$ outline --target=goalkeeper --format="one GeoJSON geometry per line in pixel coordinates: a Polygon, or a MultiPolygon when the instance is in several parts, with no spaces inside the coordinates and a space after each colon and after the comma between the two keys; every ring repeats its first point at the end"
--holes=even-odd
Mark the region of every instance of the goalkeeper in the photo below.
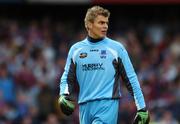
{"type": "Polygon", "coordinates": [[[106,36],[108,28],[109,18],[110,14],[109,10],[103,8],[99,6],[94,6],[88,9],[84,20],[88,35],[85,39],[74,44],[70,49],[67,59],[64,72],[61,78],[60,83],[60,91],[59,104],[63,113],[67,115],[71,115],[75,108],[74,100],[72,98],[72,92],[74,84],[77,83],[79,86],[79,91],[78,100],[79,108],[80,124],[117,124],[119,104],[119,100],[121,96],[120,89],[120,76],[122,77],[123,81],[126,85],[128,90],[133,97],[137,108],[137,113],[133,123],[136,124],[149,124],[149,114],[147,110],[143,94],[131,61],[125,48],[121,43],[111,39],[106,36]]]}

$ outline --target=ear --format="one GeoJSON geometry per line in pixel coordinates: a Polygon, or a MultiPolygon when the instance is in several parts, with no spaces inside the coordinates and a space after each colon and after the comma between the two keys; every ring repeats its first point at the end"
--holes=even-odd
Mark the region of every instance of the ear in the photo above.
{"type": "Polygon", "coordinates": [[[88,29],[91,29],[92,27],[92,23],[90,22],[89,21],[87,25],[88,29]]]}

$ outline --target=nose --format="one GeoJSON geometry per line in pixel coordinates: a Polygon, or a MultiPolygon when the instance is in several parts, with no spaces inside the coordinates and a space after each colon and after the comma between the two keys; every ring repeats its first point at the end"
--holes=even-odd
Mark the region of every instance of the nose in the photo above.
{"type": "Polygon", "coordinates": [[[108,29],[108,24],[106,23],[104,23],[104,28],[107,29],[108,29]]]}

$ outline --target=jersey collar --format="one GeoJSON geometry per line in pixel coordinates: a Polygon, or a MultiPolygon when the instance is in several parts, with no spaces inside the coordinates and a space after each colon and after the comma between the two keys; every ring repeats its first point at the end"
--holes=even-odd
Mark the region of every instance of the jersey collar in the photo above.
{"type": "Polygon", "coordinates": [[[92,43],[96,43],[102,41],[104,38],[95,39],[89,36],[88,35],[87,40],[92,43]]]}

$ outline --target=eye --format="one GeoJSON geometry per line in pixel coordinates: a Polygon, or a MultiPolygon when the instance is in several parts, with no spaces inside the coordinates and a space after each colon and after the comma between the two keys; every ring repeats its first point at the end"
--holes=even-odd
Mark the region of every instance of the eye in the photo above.
{"type": "Polygon", "coordinates": [[[100,21],[99,24],[104,24],[106,22],[100,21]]]}
{"type": "Polygon", "coordinates": [[[104,25],[104,24],[108,24],[108,23],[104,21],[100,21],[99,24],[104,25]]]}

